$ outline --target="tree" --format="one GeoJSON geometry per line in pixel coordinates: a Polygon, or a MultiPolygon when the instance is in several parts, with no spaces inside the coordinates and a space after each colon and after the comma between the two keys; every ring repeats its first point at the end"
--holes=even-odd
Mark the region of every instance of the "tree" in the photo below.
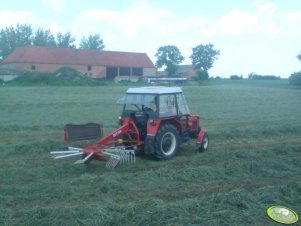
{"type": "Polygon", "coordinates": [[[32,29],[30,25],[23,25],[17,24],[15,31],[16,33],[16,47],[26,46],[27,45],[31,45],[32,37],[32,33],[33,35],[32,29]]]}
{"type": "Polygon", "coordinates": [[[29,45],[31,45],[32,39],[32,29],[30,25],[23,25],[17,24],[16,28],[12,27],[7,27],[3,29],[1,29],[0,34],[0,45],[1,53],[0,51],[1,56],[0,56],[3,60],[6,57],[18,47],[29,45]]]}
{"type": "Polygon", "coordinates": [[[63,35],[60,31],[57,35],[56,41],[56,45],[57,47],[66,48],[75,48],[76,46],[74,45],[75,39],[71,34],[72,33],[68,32],[64,34],[63,35]]]}
{"type": "Polygon", "coordinates": [[[168,76],[170,76],[174,75],[177,69],[177,64],[179,64],[184,61],[184,58],[179,50],[176,46],[170,45],[166,45],[168,46],[163,46],[158,49],[156,55],[155,53],[156,58],[157,56],[156,67],[161,68],[166,65],[166,69],[165,70],[168,74],[168,76]]]}
{"type": "Polygon", "coordinates": [[[196,71],[196,76],[193,77],[194,80],[202,82],[201,81],[207,80],[209,79],[209,75],[207,71],[199,70],[196,71]]]}
{"type": "Polygon", "coordinates": [[[3,28],[0,32],[0,57],[2,61],[6,56],[8,56],[9,55],[11,51],[9,43],[8,36],[5,30],[3,28]]]}
{"type": "Polygon", "coordinates": [[[201,70],[206,71],[206,72],[212,67],[215,60],[218,59],[219,54],[220,56],[220,51],[218,50],[214,50],[213,45],[209,43],[210,44],[203,45],[199,45],[193,48],[192,50],[192,54],[190,57],[191,61],[192,59],[192,64],[194,65],[194,69],[198,71],[201,70]]]}
{"type": "Polygon", "coordinates": [[[297,56],[298,60],[301,61],[301,52],[299,52],[299,54],[297,56]]]}
{"type": "Polygon", "coordinates": [[[56,45],[55,39],[53,35],[49,29],[47,30],[45,30],[41,28],[40,28],[36,30],[35,35],[32,42],[34,46],[40,46],[55,47],[56,45]]]}
{"type": "Polygon", "coordinates": [[[289,78],[289,83],[292,85],[301,85],[301,70],[300,72],[296,72],[292,74],[291,75],[289,78]]]}
{"type": "Polygon", "coordinates": [[[79,48],[81,49],[96,50],[100,50],[104,49],[105,45],[103,44],[103,40],[99,37],[101,36],[97,34],[95,35],[89,35],[88,38],[83,37],[80,43],[80,44],[79,48]]]}

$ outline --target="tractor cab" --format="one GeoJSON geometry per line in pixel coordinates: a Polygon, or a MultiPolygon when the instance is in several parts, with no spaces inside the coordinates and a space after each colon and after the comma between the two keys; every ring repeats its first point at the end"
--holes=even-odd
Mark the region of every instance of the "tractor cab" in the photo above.
{"type": "Polygon", "coordinates": [[[179,118],[184,115],[189,115],[189,110],[184,96],[180,87],[142,87],[140,88],[129,88],[126,93],[117,103],[123,105],[123,109],[122,113],[121,118],[126,118],[130,117],[133,118],[140,133],[140,135],[143,140],[147,134],[147,124],[150,119],[151,121],[158,120],[163,120],[169,118],[179,118]]]}
{"type": "Polygon", "coordinates": [[[131,115],[135,114],[135,116],[146,115],[152,119],[178,116],[185,115],[190,115],[189,110],[184,96],[180,87],[142,87],[140,88],[129,88],[126,93],[117,103],[123,105],[122,117],[127,117],[131,115]]]}

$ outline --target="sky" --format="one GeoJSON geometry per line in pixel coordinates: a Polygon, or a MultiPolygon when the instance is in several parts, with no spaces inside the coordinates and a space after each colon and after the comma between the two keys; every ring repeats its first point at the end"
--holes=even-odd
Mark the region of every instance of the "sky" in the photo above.
{"type": "Polygon", "coordinates": [[[212,43],[215,49],[220,51],[220,55],[209,72],[210,76],[228,77],[232,75],[241,75],[246,78],[252,72],[263,75],[275,75],[286,79],[293,73],[301,70],[301,64],[296,57],[301,50],[301,0],[295,0],[184,0],[85,0],[37,0],[17,1],[0,0],[0,29],[18,24],[30,24],[34,30],[38,28],[50,29],[54,35],[58,32],[71,32],[79,42],[82,37],[98,33],[105,43],[105,50],[137,52],[146,52],[155,65],[156,59],[155,55],[159,47],[167,45],[174,45],[178,47],[185,59],[182,64],[191,64],[190,56],[193,48],[198,45],[212,43]]]}

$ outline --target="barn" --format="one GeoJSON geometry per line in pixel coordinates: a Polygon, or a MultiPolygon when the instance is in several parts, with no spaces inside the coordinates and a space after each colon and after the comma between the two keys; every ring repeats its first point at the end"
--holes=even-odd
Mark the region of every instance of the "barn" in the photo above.
{"type": "Polygon", "coordinates": [[[117,81],[122,80],[127,80],[136,81],[146,77],[155,76],[157,71],[154,65],[146,53],[127,52],[109,51],[89,50],[85,50],[65,48],[57,48],[37,46],[26,46],[15,49],[0,65],[0,68],[5,69],[44,72],[54,72],[60,68],[65,67],[70,67],[75,69],[88,76],[95,78],[104,78],[117,81]]]}

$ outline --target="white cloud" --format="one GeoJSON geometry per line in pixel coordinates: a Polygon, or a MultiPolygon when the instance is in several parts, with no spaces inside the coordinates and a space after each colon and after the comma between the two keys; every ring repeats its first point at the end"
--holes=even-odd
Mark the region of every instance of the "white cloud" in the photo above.
{"type": "Polygon", "coordinates": [[[99,33],[104,40],[107,50],[133,51],[146,52],[151,58],[155,62],[154,56],[158,48],[163,45],[175,45],[186,55],[186,63],[190,63],[189,57],[192,47],[201,42],[197,30],[206,23],[205,17],[192,15],[187,17],[180,17],[173,12],[167,9],[157,8],[152,7],[147,1],[137,1],[124,10],[91,9],[80,12],[74,20],[71,31],[79,39],[85,35],[99,33]]]}
{"type": "Polygon", "coordinates": [[[37,14],[36,16],[33,12],[27,11],[21,11],[3,10],[5,11],[0,11],[0,27],[5,27],[14,26],[19,23],[20,24],[34,24],[38,19],[37,14]]]}
{"type": "Polygon", "coordinates": [[[217,34],[226,35],[239,35],[243,33],[252,33],[256,32],[256,18],[252,15],[249,13],[243,12],[239,10],[235,9],[230,12],[225,16],[221,17],[213,26],[209,26],[209,28],[206,28],[200,33],[205,35],[210,36],[217,34]]]}
{"type": "Polygon", "coordinates": [[[171,12],[166,10],[156,9],[151,8],[145,1],[141,1],[143,2],[138,2],[131,6],[127,9],[123,11],[117,11],[101,9],[94,9],[82,11],[76,18],[73,25],[73,30],[78,31],[85,26],[88,34],[102,27],[102,29],[110,30],[115,33],[121,32],[125,37],[132,38],[141,35],[141,31],[148,29],[154,30],[154,26],[158,26],[159,29],[167,29],[163,23],[160,27],[160,22],[165,19],[167,19],[171,16],[171,12]],[[82,25],[89,23],[89,27],[82,25]]]}
{"type": "Polygon", "coordinates": [[[52,23],[50,24],[45,28],[50,30],[52,34],[56,34],[60,32],[62,33],[66,32],[65,31],[64,27],[59,24],[56,23],[52,23]]]}
{"type": "Polygon", "coordinates": [[[280,13],[277,12],[277,6],[273,3],[265,3],[263,4],[256,4],[256,8],[255,12],[244,11],[237,9],[232,10],[224,16],[221,17],[215,22],[202,29],[200,33],[203,35],[211,37],[215,35],[231,35],[235,36],[244,35],[254,35],[263,36],[261,35],[273,36],[279,34],[281,28],[279,27],[278,22],[280,18],[280,13]]]}
{"type": "Polygon", "coordinates": [[[63,13],[64,11],[64,0],[44,0],[43,2],[46,7],[47,8],[48,8],[53,11],[57,13],[63,13]]]}
{"type": "Polygon", "coordinates": [[[298,11],[285,13],[282,14],[282,25],[284,34],[291,36],[301,36],[301,10],[298,11]]]}

